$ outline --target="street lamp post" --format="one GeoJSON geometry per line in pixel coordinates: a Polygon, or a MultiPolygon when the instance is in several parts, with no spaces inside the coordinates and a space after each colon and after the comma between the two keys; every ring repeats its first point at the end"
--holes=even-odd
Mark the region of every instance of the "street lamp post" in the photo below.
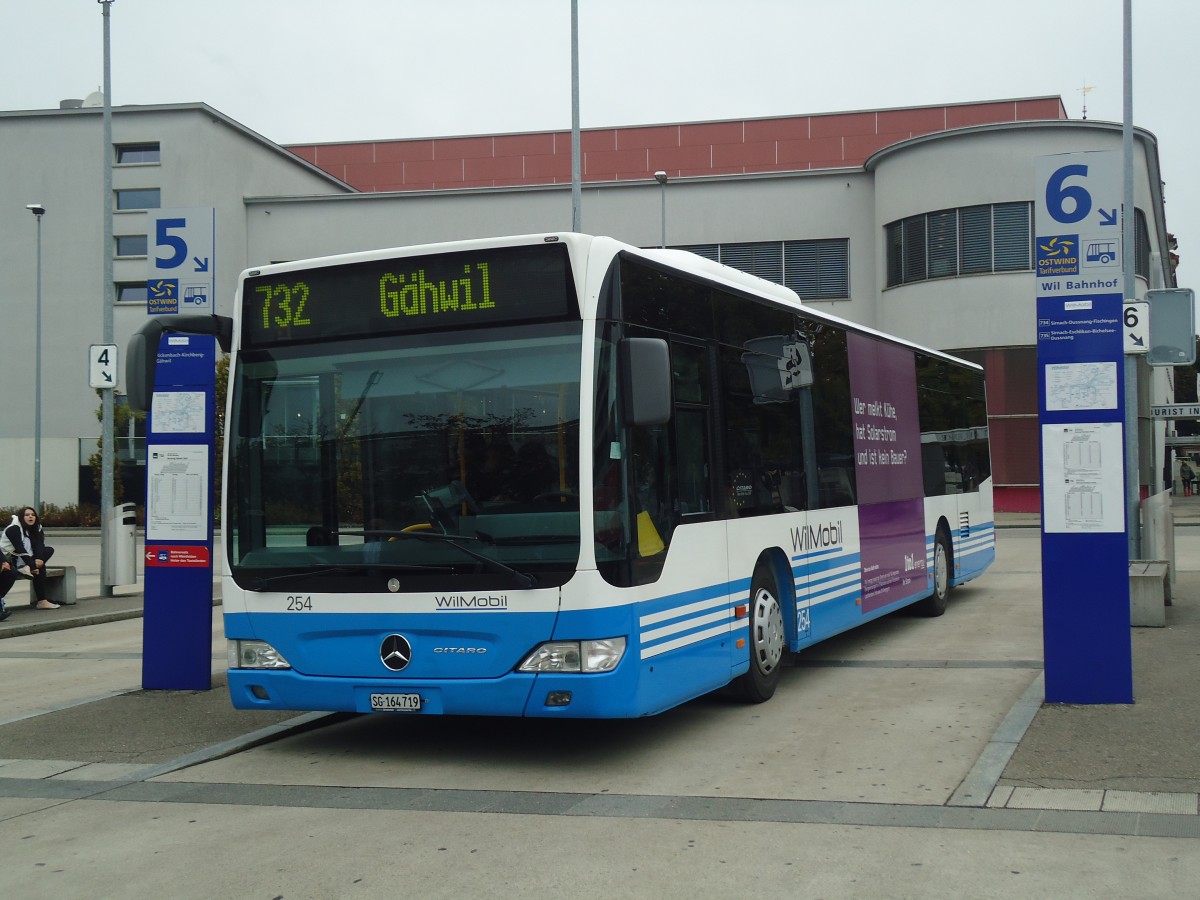
{"type": "MultiPolygon", "coordinates": [[[[102,6],[103,26],[103,56],[102,161],[104,177],[103,188],[103,343],[112,345],[114,333],[113,232],[113,184],[112,173],[113,151],[112,128],[110,10],[113,0],[96,0],[102,6]]],[[[101,471],[100,504],[101,529],[100,596],[113,597],[113,588],[111,584],[107,549],[110,538],[107,526],[114,503],[114,390],[102,390],[101,407],[101,471]]]]}
{"type": "Polygon", "coordinates": [[[666,239],[666,187],[668,180],[668,175],[666,171],[661,170],[654,172],[654,177],[660,186],[661,212],[661,238],[660,247],[665,249],[666,239]]]}
{"type": "Polygon", "coordinates": [[[571,144],[572,231],[578,233],[582,231],[581,194],[581,140],[580,125],[578,0],[572,0],[571,7],[571,87],[572,109],[571,144]]]}
{"type": "Polygon", "coordinates": [[[40,485],[42,418],[42,405],[41,401],[42,387],[42,239],[41,226],[46,207],[38,202],[25,206],[34,215],[36,222],[36,312],[35,343],[35,394],[34,451],[33,506],[39,517],[41,516],[40,485]]]}

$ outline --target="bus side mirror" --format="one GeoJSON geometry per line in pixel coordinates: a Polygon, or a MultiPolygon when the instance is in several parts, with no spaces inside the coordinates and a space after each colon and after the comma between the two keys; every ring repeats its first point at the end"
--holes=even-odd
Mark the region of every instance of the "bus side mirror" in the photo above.
{"type": "Polygon", "coordinates": [[[672,376],[668,343],[660,338],[626,338],[621,340],[619,348],[624,403],[627,423],[634,426],[664,424],[670,420],[672,411],[672,376]]]}
{"type": "Polygon", "coordinates": [[[125,381],[128,405],[135,410],[148,412],[153,395],[159,343],[163,332],[215,335],[222,350],[228,353],[232,347],[233,320],[229,317],[190,315],[186,316],[162,316],[149,320],[131,337],[127,347],[125,381]]]}

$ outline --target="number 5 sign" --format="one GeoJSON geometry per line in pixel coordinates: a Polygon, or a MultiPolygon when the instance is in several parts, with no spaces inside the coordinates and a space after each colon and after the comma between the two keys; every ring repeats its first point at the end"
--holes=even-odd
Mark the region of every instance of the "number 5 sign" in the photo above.
{"type": "Polygon", "coordinates": [[[152,209],[149,216],[147,290],[147,314],[213,313],[215,210],[211,208],[152,209]]]}
{"type": "Polygon", "coordinates": [[[1038,295],[1111,293],[1121,291],[1121,199],[1122,195],[1121,156],[1120,151],[1095,151],[1046,156],[1037,158],[1035,193],[1035,230],[1034,253],[1038,295]]]}

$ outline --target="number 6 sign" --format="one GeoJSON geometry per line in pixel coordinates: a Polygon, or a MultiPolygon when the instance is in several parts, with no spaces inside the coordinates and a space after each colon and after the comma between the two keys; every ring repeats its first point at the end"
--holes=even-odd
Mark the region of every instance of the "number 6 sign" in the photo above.
{"type": "Polygon", "coordinates": [[[1117,151],[1095,151],[1046,156],[1037,158],[1034,255],[1038,295],[1061,294],[1088,294],[1121,292],[1121,154],[1117,151]]]}

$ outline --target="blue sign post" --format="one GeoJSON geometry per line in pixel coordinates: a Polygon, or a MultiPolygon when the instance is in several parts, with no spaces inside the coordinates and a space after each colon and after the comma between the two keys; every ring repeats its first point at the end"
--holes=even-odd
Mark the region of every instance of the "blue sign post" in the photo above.
{"type": "Polygon", "coordinates": [[[1127,703],[1133,701],[1130,604],[1124,504],[1122,302],[1120,294],[1108,296],[1038,299],[1038,358],[1042,461],[1042,572],[1046,699],[1051,702],[1088,703],[1127,703]]]}
{"type": "Polygon", "coordinates": [[[1041,438],[1043,627],[1046,701],[1071,703],[1129,703],[1133,701],[1128,545],[1126,535],[1124,427],[1124,300],[1121,290],[1120,202],[1119,154],[1103,152],[1066,154],[1038,159],[1035,250],[1037,287],[1037,336],[1041,438]]]}
{"type": "Polygon", "coordinates": [[[151,690],[206,690],[211,688],[211,644],[213,596],[213,490],[216,341],[212,335],[163,334],[157,353],[157,372],[147,431],[147,488],[145,558],[145,594],[143,628],[143,688],[151,690]]]}

